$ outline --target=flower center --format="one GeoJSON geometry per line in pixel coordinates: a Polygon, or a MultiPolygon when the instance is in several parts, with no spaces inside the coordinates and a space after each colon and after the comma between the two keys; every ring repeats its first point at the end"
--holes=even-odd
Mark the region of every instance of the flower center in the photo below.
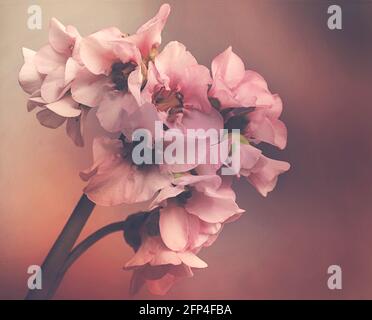
{"type": "Polygon", "coordinates": [[[174,114],[182,112],[183,106],[183,96],[181,93],[174,90],[167,90],[163,87],[162,87],[154,93],[153,98],[153,103],[157,106],[158,110],[163,111],[169,111],[170,114],[174,114]]]}
{"type": "Polygon", "coordinates": [[[234,108],[226,109],[221,112],[222,115],[225,120],[224,128],[231,132],[231,130],[235,129],[239,129],[242,133],[245,132],[249,121],[247,114],[251,112],[254,109],[251,107],[247,108],[234,108]]]}
{"type": "Polygon", "coordinates": [[[134,63],[130,62],[126,63],[120,62],[116,62],[112,65],[111,70],[111,79],[115,86],[115,89],[121,91],[127,91],[128,89],[128,78],[130,73],[135,70],[136,66],[134,63]]]}
{"type": "Polygon", "coordinates": [[[187,189],[187,190],[183,192],[176,196],[176,201],[181,205],[185,205],[187,203],[188,199],[190,199],[192,195],[192,191],[189,189],[187,189]]]}

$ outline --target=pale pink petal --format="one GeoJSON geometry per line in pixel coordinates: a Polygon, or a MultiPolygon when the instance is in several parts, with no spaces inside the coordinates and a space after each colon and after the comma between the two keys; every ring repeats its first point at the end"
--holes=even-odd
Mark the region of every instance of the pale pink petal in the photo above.
{"type": "Polygon", "coordinates": [[[212,62],[212,68],[211,66],[213,78],[219,78],[223,80],[231,89],[238,84],[244,76],[245,72],[244,62],[233,52],[231,46],[216,57],[212,62]]]}
{"type": "Polygon", "coordinates": [[[289,163],[268,158],[262,155],[256,165],[251,171],[247,178],[250,183],[264,196],[267,196],[267,193],[273,190],[277,182],[278,175],[288,171],[290,167],[289,163]]]}
{"type": "Polygon", "coordinates": [[[159,206],[163,206],[163,204],[167,199],[175,197],[184,191],[184,188],[181,186],[175,186],[171,185],[162,189],[151,203],[148,208],[149,211],[154,209],[159,206]]]}
{"type": "Polygon", "coordinates": [[[70,55],[72,51],[73,46],[75,42],[75,37],[68,33],[65,26],[55,18],[50,19],[49,30],[49,43],[53,48],[53,49],[59,53],[67,55],[70,55]]]}
{"type": "Polygon", "coordinates": [[[202,260],[193,253],[189,251],[184,251],[186,252],[179,252],[178,255],[179,256],[183,263],[193,268],[205,268],[208,266],[207,263],[202,260]]]}
{"type": "Polygon", "coordinates": [[[79,46],[80,46],[80,50],[79,54],[81,59],[84,64],[92,73],[97,75],[104,74],[108,75],[111,71],[111,66],[118,58],[114,51],[114,46],[117,41],[123,40],[124,36],[119,29],[113,27],[101,30],[81,40],[79,46]]]}
{"type": "Polygon", "coordinates": [[[227,189],[222,186],[221,188],[214,192],[208,192],[208,195],[198,192],[193,193],[192,197],[188,200],[185,207],[188,212],[197,216],[202,220],[206,222],[213,223],[221,223],[236,214],[242,212],[242,211],[238,206],[235,201],[235,196],[234,192],[227,189]]]}
{"type": "Polygon", "coordinates": [[[180,89],[184,98],[184,104],[186,107],[195,108],[200,110],[204,112],[208,112],[212,108],[208,99],[208,87],[212,80],[210,76],[209,70],[205,66],[199,65],[193,65],[186,68],[182,77],[179,84],[180,89]]]}
{"type": "Polygon", "coordinates": [[[106,92],[110,91],[109,82],[109,78],[104,75],[97,76],[85,69],[82,69],[78,74],[73,82],[72,81],[71,90],[72,96],[74,100],[84,105],[91,107],[97,107],[101,101],[106,92]]]}
{"type": "Polygon", "coordinates": [[[75,59],[71,58],[69,58],[66,63],[65,70],[65,85],[68,85],[71,81],[75,79],[80,70],[84,69],[83,68],[75,59]]]}
{"type": "Polygon", "coordinates": [[[40,74],[48,74],[57,68],[61,66],[64,66],[66,62],[68,57],[55,51],[50,45],[47,45],[43,47],[36,53],[34,60],[36,68],[40,74]]]}
{"type": "Polygon", "coordinates": [[[269,143],[278,147],[281,149],[285,148],[287,141],[287,129],[285,125],[281,120],[267,116],[266,108],[260,108],[255,111],[251,112],[248,116],[250,120],[247,129],[247,133],[251,138],[269,143]]]}
{"type": "Polygon", "coordinates": [[[66,93],[69,89],[69,87],[65,85],[65,66],[59,66],[51,72],[46,76],[41,87],[41,97],[47,102],[52,102],[56,101],[66,93]]]}
{"type": "Polygon", "coordinates": [[[129,269],[137,267],[146,265],[148,263],[153,259],[154,255],[158,250],[159,245],[156,240],[150,237],[145,239],[145,240],[141,245],[138,250],[135,254],[125,265],[125,269],[129,269]]]}
{"type": "Polygon", "coordinates": [[[24,64],[21,69],[19,73],[19,83],[24,91],[31,94],[40,89],[42,82],[44,77],[37,70],[34,62],[34,58],[36,54],[36,52],[32,50],[26,48],[22,48],[23,55],[24,59],[24,64]]]}
{"type": "Polygon", "coordinates": [[[109,155],[98,165],[92,169],[92,174],[86,173],[91,177],[84,191],[91,200],[100,205],[105,206],[111,206],[126,203],[126,204],[137,203],[149,200],[160,190],[165,187],[170,185],[170,176],[159,172],[158,166],[151,166],[140,168],[132,165],[130,158],[123,159],[124,148],[120,152],[109,155]]]}
{"type": "Polygon", "coordinates": [[[258,149],[254,147],[249,144],[240,144],[240,171],[243,175],[253,168],[259,159],[262,153],[261,150],[258,149]]]}
{"type": "Polygon", "coordinates": [[[182,44],[176,41],[171,41],[173,42],[168,43],[158,56],[156,56],[155,61],[155,66],[161,76],[166,75],[170,80],[170,87],[174,88],[181,82],[183,78],[185,73],[185,69],[190,66],[197,65],[197,62],[190,52],[186,50],[186,47],[182,44]]]}
{"type": "Polygon", "coordinates": [[[65,97],[55,102],[51,103],[45,105],[48,109],[59,115],[63,117],[76,117],[80,115],[81,114],[81,110],[78,106],[77,102],[73,100],[71,96],[65,96],[65,97]]]}
{"type": "Polygon", "coordinates": [[[166,246],[172,250],[176,251],[180,251],[184,249],[188,243],[188,239],[189,227],[187,213],[183,208],[175,205],[168,205],[168,206],[160,210],[160,218],[159,222],[160,232],[162,239],[166,246]]]}
{"type": "Polygon", "coordinates": [[[151,19],[139,28],[135,34],[127,38],[127,40],[132,42],[139,48],[141,52],[143,57],[147,57],[149,55],[151,48],[157,48],[161,43],[161,34],[170,12],[170,6],[167,4],[163,4],[160,8],[156,16],[151,19]]]}
{"type": "Polygon", "coordinates": [[[136,100],[138,105],[142,105],[141,93],[141,89],[143,80],[143,76],[139,65],[133,72],[131,72],[128,78],[128,88],[129,92],[133,95],[136,100]]]}
{"type": "Polygon", "coordinates": [[[197,191],[202,192],[206,192],[210,190],[215,190],[219,188],[221,186],[222,180],[218,175],[196,175],[186,174],[173,180],[173,184],[180,186],[186,186],[188,185],[194,187],[197,191]]]}
{"type": "Polygon", "coordinates": [[[137,104],[134,98],[131,94],[125,93],[118,91],[114,91],[106,94],[100,103],[96,114],[99,121],[102,127],[106,130],[110,132],[119,132],[125,128],[128,122],[128,116],[137,105],[137,104]]]}
{"type": "Polygon", "coordinates": [[[164,247],[156,252],[153,257],[149,264],[152,266],[169,265],[180,265],[182,262],[180,258],[178,257],[177,253],[164,247]]]}

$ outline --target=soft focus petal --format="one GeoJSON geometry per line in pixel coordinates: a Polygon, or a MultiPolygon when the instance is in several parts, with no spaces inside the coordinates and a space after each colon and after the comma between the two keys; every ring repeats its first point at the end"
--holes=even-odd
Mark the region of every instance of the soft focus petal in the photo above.
{"type": "Polygon", "coordinates": [[[281,120],[268,116],[267,113],[266,108],[258,108],[257,110],[252,112],[248,115],[249,119],[249,123],[247,129],[247,133],[249,137],[257,140],[266,142],[276,146],[281,149],[285,148],[287,141],[287,129],[285,125],[281,120]]]}
{"type": "Polygon", "coordinates": [[[290,164],[286,162],[282,161],[274,160],[266,157],[262,155],[257,163],[248,176],[248,180],[263,196],[267,196],[267,193],[273,190],[277,182],[278,175],[283,173],[289,170],[290,164]]]}
{"type": "Polygon", "coordinates": [[[162,239],[166,246],[172,250],[177,251],[184,250],[188,242],[188,237],[189,229],[187,213],[183,208],[175,205],[168,205],[168,206],[160,210],[160,218],[159,222],[160,232],[162,239]]]}
{"type": "Polygon", "coordinates": [[[170,176],[159,172],[158,166],[151,166],[143,168],[139,168],[131,164],[131,159],[124,159],[122,155],[124,151],[122,148],[117,151],[113,150],[112,154],[107,154],[101,162],[95,168],[91,168],[92,173],[86,172],[87,177],[91,177],[84,191],[91,200],[100,205],[105,206],[111,206],[125,203],[128,204],[143,202],[149,200],[160,190],[165,187],[170,185],[170,176]]]}
{"type": "Polygon", "coordinates": [[[212,62],[212,68],[211,66],[213,78],[217,78],[222,79],[231,89],[238,84],[244,76],[245,70],[244,64],[242,60],[232,51],[231,45],[230,47],[216,57],[212,62]]]}
{"type": "Polygon", "coordinates": [[[110,92],[105,95],[100,103],[96,114],[99,121],[102,127],[106,130],[110,132],[120,132],[126,126],[128,117],[131,111],[130,109],[135,108],[137,104],[133,96],[129,94],[117,91],[113,91],[115,92],[110,92]]]}
{"type": "Polygon", "coordinates": [[[179,84],[179,86],[184,98],[184,103],[185,107],[195,108],[205,112],[211,111],[211,106],[208,97],[208,87],[211,82],[210,74],[208,69],[204,66],[200,65],[194,65],[186,68],[183,76],[179,84]]]}
{"type": "Polygon", "coordinates": [[[81,110],[78,106],[77,102],[73,100],[71,96],[65,96],[65,97],[55,102],[51,103],[45,105],[48,109],[61,116],[66,117],[76,117],[80,115],[81,114],[81,110]]]}
{"type": "Polygon", "coordinates": [[[127,38],[127,40],[133,42],[140,50],[143,57],[147,57],[149,54],[152,48],[157,48],[161,43],[161,34],[170,12],[170,6],[167,4],[163,4],[160,8],[156,16],[151,19],[139,28],[135,34],[127,38]]]}
{"type": "Polygon", "coordinates": [[[50,19],[49,30],[49,43],[53,48],[53,49],[59,53],[67,55],[70,55],[72,51],[73,46],[75,42],[75,37],[67,32],[65,26],[55,18],[50,19]]]}
{"type": "Polygon", "coordinates": [[[53,102],[57,100],[62,96],[69,90],[69,86],[65,86],[65,66],[59,66],[51,72],[46,76],[41,87],[41,95],[43,99],[47,102],[53,102]]]}
{"type": "Polygon", "coordinates": [[[38,72],[44,74],[48,74],[57,68],[61,66],[64,66],[66,62],[68,57],[62,54],[55,51],[50,45],[47,45],[43,47],[36,53],[34,60],[36,68],[38,72]]]}
{"type": "Polygon", "coordinates": [[[196,215],[202,220],[206,222],[213,223],[221,223],[225,221],[232,216],[243,211],[238,207],[235,201],[235,195],[231,188],[223,185],[216,191],[212,191],[212,193],[209,189],[208,195],[199,192],[193,193],[192,197],[188,201],[185,207],[188,212],[196,215]]]}
{"type": "Polygon", "coordinates": [[[39,111],[36,115],[36,116],[40,123],[41,124],[46,127],[54,129],[57,128],[63,124],[66,119],[67,118],[58,115],[52,111],[48,109],[46,109],[39,111]]]}
{"type": "Polygon", "coordinates": [[[74,100],[84,105],[91,107],[97,107],[101,101],[106,92],[108,92],[110,89],[108,85],[109,79],[103,75],[97,76],[85,69],[80,71],[76,77],[76,79],[72,82],[71,89],[72,96],[74,100]]]}
{"type": "Polygon", "coordinates": [[[159,55],[155,59],[155,66],[162,77],[164,75],[170,79],[170,87],[175,88],[179,82],[180,83],[185,73],[185,69],[190,66],[197,65],[197,62],[190,52],[186,50],[186,47],[182,44],[176,41],[171,41],[173,42],[168,43],[159,55]]]}
{"type": "Polygon", "coordinates": [[[193,253],[189,251],[184,251],[186,252],[182,252],[178,253],[178,255],[184,264],[194,268],[205,268],[209,265],[202,260],[193,253]]]}
{"type": "Polygon", "coordinates": [[[36,52],[32,50],[26,48],[22,48],[23,55],[24,59],[24,64],[21,69],[19,73],[19,83],[24,91],[31,94],[40,89],[43,80],[43,76],[38,72],[34,63],[34,59],[36,52]]]}
{"type": "Polygon", "coordinates": [[[87,37],[82,39],[80,43],[80,57],[85,66],[94,74],[98,75],[100,74],[104,74],[108,75],[110,73],[112,65],[118,58],[114,52],[114,46],[117,41],[123,41],[124,36],[119,29],[113,27],[111,28],[103,29],[87,37]]]}

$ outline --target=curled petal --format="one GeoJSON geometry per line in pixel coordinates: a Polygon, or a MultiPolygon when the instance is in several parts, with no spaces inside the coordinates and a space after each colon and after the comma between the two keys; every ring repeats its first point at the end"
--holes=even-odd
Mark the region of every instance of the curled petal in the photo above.
{"type": "Polygon", "coordinates": [[[243,61],[232,51],[232,47],[230,46],[223,52],[216,57],[212,62],[212,68],[211,66],[213,78],[221,79],[231,88],[235,87],[241,80],[244,76],[245,72],[245,67],[243,61]]]}
{"type": "Polygon", "coordinates": [[[257,163],[248,176],[248,180],[263,196],[267,196],[267,193],[273,190],[277,182],[278,175],[283,173],[289,170],[290,164],[286,162],[282,161],[274,160],[266,157],[262,155],[257,163]]]}
{"type": "Polygon", "coordinates": [[[41,87],[41,95],[43,99],[47,102],[53,102],[59,99],[70,89],[69,86],[65,86],[65,66],[59,66],[51,72],[46,76],[41,87]]]}
{"type": "Polygon", "coordinates": [[[172,250],[176,251],[180,251],[186,248],[186,246],[188,243],[189,225],[188,221],[187,212],[181,207],[173,205],[168,205],[168,206],[160,210],[160,218],[159,223],[160,231],[162,239],[166,246],[172,250]]]}
{"type": "Polygon", "coordinates": [[[71,93],[74,100],[84,105],[91,107],[97,107],[101,101],[106,92],[110,90],[109,85],[108,87],[109,79],[105,75],[101,75],[97,76],[93,74],[86,69],[80,71],[71,85],[71,93]]]}
{"type": "Polygon", "coordinates": [[[147,57],[150,53],[151,49],[156,48],[161,44],[161,34],[170,12],[170,6],[167,4],[163,4],[160,8],[157,15],[148,21],[137,30],[136,34],[131,36],[126,40],[133,42],[140,50],[143,57],[147,57]]]}
{"type": "Polygon", "coordinates": [[[55,129],[62,125],[66,119],[67,118],[58,115],[52,111],[48,109],[44,109],[44,110],[39,111],[36,115],[37,118],[42,125],[49,128],[55,129]]]}
{"type": "Polygon", "coordinates": [[[36,68],[40,74],[48,74],[57,68],[61,66],[64,66],[68,58],[64,55],[55,51],[50,45],[47,45],[43,47],[36,53],[34,60],[36,68]]]}
{"type": "Polygon", "coordinates": [[[70,55],[72,51],[73,46],[75,42],[75,37],[67,32],[66,27],[60,22],[55,18],[50,19],[49,30],[49,42],[53,49],[59,53],[67,55],[70,55]]]}
{"type": "Polygon", "coordinates": [[[184,264],[185,264],[193,268],[205,268],[209,265],[202,260],[193,253],[189,251],[185,251],[185,252],[178,253],[178,255],[184,264]]]}
{"type": "Polygon", "coordinates": [[[36,91],[40,89],[42,82],[44,77],[37,70],[34,61],[34,59],[36,52],[32,50],[26,48],[22,48],[23,55],[24,59],[24,64],[21,69],[19,73],[19,83],[24,91],[30,94],[32,94],[36,91]]]}
{"type": "Polygon", "coordinates": [[[55,113],[60,116],[69,118],[72,117],[76,117],[80,115],[81,113],[81,109],[77,107],[79,106],[77,102],[73,100],[71,96],[65,96],[65,97],[55,102],[51,103],[45,105],[47,108],[55,113]]]}

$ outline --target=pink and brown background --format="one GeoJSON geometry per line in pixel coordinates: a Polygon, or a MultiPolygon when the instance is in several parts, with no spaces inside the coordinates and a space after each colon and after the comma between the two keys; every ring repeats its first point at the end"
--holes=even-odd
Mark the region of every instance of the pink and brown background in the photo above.
{"type": "MultiPolygon", "coordinates": [[[[209,265],[208,269],[196,272],[194,279],[179,282],[163,299],[372,299],[372,5],[372,1],[280,0],[177,0],[170,1],[172,12],[163,35],[164,42],[176,39],[185,44],[202,64],[209,66],[214,56],[230,45],[245,62],[246,67],[258,71],[268,81],[271,91],[279,93],[284,101],[283,120],[288,126],[288,146],[283,152],[267,147],[266,152],[272,157],[289,161],[292,165],[291,170],[280,177],[277,188],[265,199],[243,180],[236,184],[239,205],[247,212],[238,222],[227,226],[215,245],[201,252],[201,256],[209,265]],[[327,286],[327,267],[333,264],[341,265],[343,273],[343,290],[329,290],[327,286]],[[327,7],[332,4],[339,4],[343,11],[343,30],[327,29],[327,7]]],[[[73,24],[85,35],[112,24],[129,33],[155,14],[162,1],[116,0],[60,0],[46,1],[0,0],[0,218],[0,299],[22,299],[27,291],[27,269],[29,265],[40,264],[63,226],[80,195],[84,185],[77,173],[91,163],[90,145],[93,132],[100,130],[97,123],[87,128],[86,148],[77,148],[65,136],[63,129],[51,130],[39,125],[35,116],[26,112],[26,96],[17,83],[18,72],[23,63],[21,47],[38,49],[46,42],[49,18],[55,17],[65,24],[73,24]],[[28,30],[27,25],[27,8],[33,4],[41,5],[44,24],[42,30],[28,30]]],[[[133,252],[124,242],[121,234],[117,233],[106,238],[94,246],[69,270],[55,298],[60,299],[128,299],[129,273],[121,269],[133,252]]],[[[137,208],[135,207],[96,208],[81,237],[110,222],[123,219],[137,208]]],[[[136,298],[155,298],[143,290],[136,298]]]]}

